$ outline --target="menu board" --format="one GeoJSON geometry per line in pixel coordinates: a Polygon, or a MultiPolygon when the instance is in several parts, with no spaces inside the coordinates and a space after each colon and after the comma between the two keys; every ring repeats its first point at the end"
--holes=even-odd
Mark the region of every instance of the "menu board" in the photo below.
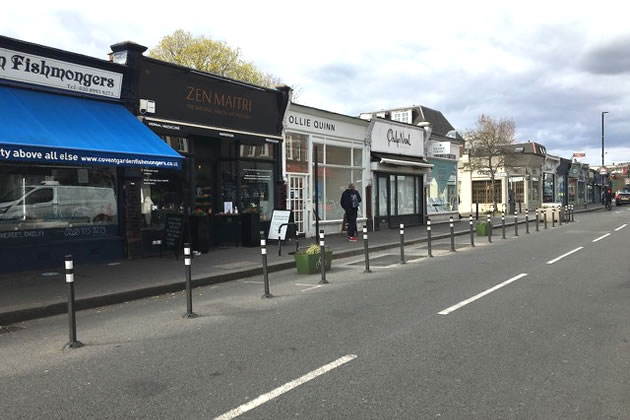
{"type": "Polygon", "coordinates": [[[167,214],[165,224],[162,244],[164,248],[173,250],[178,257],[182,244],[182,240],[185,222],[185,217],[181,214],[167,214]]]}
{"type": "Polygon", "coordinates": [[[288,225],[283,226],[279,235],[279,230],[281,225],[285,224],[290,222],[292,218],[292,210],[280,210],[274,209],[273,212],[268,235],[268,239],[273,240],[286,240],[287,231],[288,225]]]}

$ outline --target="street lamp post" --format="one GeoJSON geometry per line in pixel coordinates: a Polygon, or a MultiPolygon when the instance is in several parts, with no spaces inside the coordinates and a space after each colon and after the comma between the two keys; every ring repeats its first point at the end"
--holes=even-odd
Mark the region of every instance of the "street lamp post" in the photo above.
{"type": "MultiPolygon", "coordinates": [[[[605,136],[604,125],[604,115],[608,113],[607,111],[603,111],[605,112],[601,112],[601,124],[602,142],[601,163],[602,167],[603,167],[605,163],[604,158],[605,154],[604,153],[604,140],[605,136]]],[[[604,205],[605,203],[605,175],[604,175],[600,173],[601,182],[602,202],[604,205]]]]}

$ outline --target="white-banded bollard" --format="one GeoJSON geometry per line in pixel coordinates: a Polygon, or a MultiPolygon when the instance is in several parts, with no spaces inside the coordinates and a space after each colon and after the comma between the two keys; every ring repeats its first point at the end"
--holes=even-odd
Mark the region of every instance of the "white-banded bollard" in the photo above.
{"type": "Polygon", "coordinates": [[[552,228],[555,227],[555,207],[556,206],[552,207],[552,228]]]}
{"type": "Polygon", "coordinates": [[[401,223],[399,226],[400,228],[400,263],[402,264],[406,264],[405,260],[404,249],[404,224],[401,223]]]}
{"type": "Polygon", "coordinates": [[[529,215],[528,208],[526,208],[525,217],[526,225],[525,223],[526,229],[526,233],[528,234],[530,233],[529,226],[529,215]]]}
{"type": "Polygon", "coordinates": [[[539,214],[538,207],[535,211],[536,225],[536,231],[539,232],[539,214]]]}
{"type": "Polygon", "coordinates": [[[191,272],[191,264],[192,258],[191,251],[191,247],[190,243],[185,243],[183,251],[184,253],[185,277],[186,295],[186,305],[187,307],[186,314],[182,317],[187,318],[195,318],[197,315],[193,312],[192,307],[192,295],[191,272]]]}
{"type": "Polygon", "coordinates": [[[432,238],[431,221],[428,217],[427,220],[427,239],[428,253],[428,257],[433,257],[432,252],[432,238]]]}
{"type": "Polygon", "coordinates": [[[450,234],[451,248],[451,252],[455,252],[456,251],[455,246],[454,225],[453,217],[451,216],[450,215],[449,221],[450,234]]]}
{"type": "Polygon", "coordinates": [[[576,221],[574,219],[574,206],[572,205],[570,205],[571,211],[571,220],[572,222],[576,221]]]}
{"type": "Polygon", "coordinates": [[[564,216],[563,218],[565,223],[567,223],[569,222],[568,217],[568,205],[565,205],[564,208],[564,216]]]}
{"type": "Polygon", "coordinates": [[[470,242],[472,247],[475,247],[474,238],[474,237],[473,217],[471,213],[469,216],[469,222],[470,238],[470,242]]]}
{"type": "Polygon", "coordinates": [[[488,242],[491,243],[492,243],[492,225],[491,216],[488,212],[487,217],[487,232],[488,242]]]}
{"type": "Polygon", "coordinates": [[[364,249],[365,257],[365,268],[364,273],[371,273],[371,271],[369,265],[369,256],[368,235],[368,230],[367,226],[363,226],[362,230],[363,232],[364,249]]]}
{"type": "Polygon", "coordinates": [[[518,213],[516,210],[514,213],[514,220],[515,232],[515,236],[519,236],[518,231],[518,213]]]}
{"type": "Polygon", "coordinates": [[[505,215],[503,210],[502,212],[501,218],[502,226],[502,239],[506,239],[505,224],[505,215]]]}
{"type": "Polygon", "coordinates": [[[319,233],[319,237],[320,241],[319,240],[320,250],[320,259],[321,279],[319,284],[327,284],[329,283],[326,278],[326,268],[325,245],[325,240],[324,231],[322,228],[319,233]]]}
{"type": "Polygon", "coordinates": [[[262,262],[263,270],[263,274],[264,292],[261,298],[271,298],[274,296],[270,292],[270,285],[268,273],[268,266],[267,253],[266,240],[264,231],[260,231],[260,242],[262,262]]]}
{"type": "Polygon", "coordinates": [[[75,297],[74,286],[74,280],[73,259],[71,255],[65,255],[65,275],[67,287],[68,309],[69,342],[63,346],[65,348],[80,348],[84,344],[77,340],[76,325],[76,318],[74,304],[75,297]]]}

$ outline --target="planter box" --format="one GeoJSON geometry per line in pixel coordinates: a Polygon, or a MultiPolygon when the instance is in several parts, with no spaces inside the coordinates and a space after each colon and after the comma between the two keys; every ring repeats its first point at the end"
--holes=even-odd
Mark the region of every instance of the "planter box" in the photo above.
{"type": "Polygon", "coordinates": [[[487,236],[488,232],[489,224],[486,222],[479,222],[476,224],[476,228],[477,236],[487,236]]]}
{"type": "MultiPolygon", "coordinates": [[[[302,253],[296,253],[295,256],[296,267],[299,274],[313,274],[321,272],[320,261],[320,254],[312,254],[310,255],[302,253]]],[[[332,251],[325,251],[325,268],[327,272],[331,269],[331,265],[333,253],[332,251]]]]}

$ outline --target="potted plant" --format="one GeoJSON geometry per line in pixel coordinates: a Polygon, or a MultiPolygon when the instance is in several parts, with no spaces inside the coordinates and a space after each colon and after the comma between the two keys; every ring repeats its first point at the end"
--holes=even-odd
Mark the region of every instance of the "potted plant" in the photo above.
{"type": "MultiPolygon", "coordinates": [[[[295,257],[296,267],[299,274],[314,274],[321,271],[320,260],[320,246],[317,244],[313,244],[303,252],[296,252],[295,257]]],[[[325,255],[325,267],[326,271],[330,270],[333,254],[332,250],[326,250],[325,255]]]]}

